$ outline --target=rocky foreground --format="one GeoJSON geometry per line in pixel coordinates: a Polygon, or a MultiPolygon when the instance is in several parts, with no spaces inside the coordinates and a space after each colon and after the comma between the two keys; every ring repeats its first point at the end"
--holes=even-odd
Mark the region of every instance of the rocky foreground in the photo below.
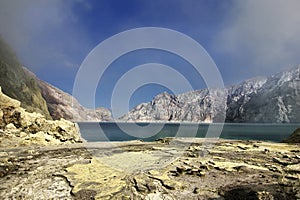
{"type": "Polygon", "coordinates": [[[269,142],[220,140],[210,143],[203,139],[169,139],[152,142],[145,142],[137,141],[116,143],[108,142],[89,144],[72,144],[61,146],[4,148],[0,149],[0,199],[281,199],[300,199],[300,145],[296,144],[268,143],[269,142]]]}
{"type": "MultiPolygon", "coordinates": [[[[271,143],[256,141],[210,140],[185,138],[177,139],[166,138],[155,142],[143,142],[139,141],[121,142],[83,143],[75,123],[62,119],[53,121],[47,119],[39,113],[30,113],[21,107],[20,101],[14,100],[2,93],[0,87],[0,199],[81,199],[146,199],[150,200],[165,199],[300,199],[300,144],[271,143]]],[[[286,142],[299,142],[299,130],[296,130],[286,142]]]]}

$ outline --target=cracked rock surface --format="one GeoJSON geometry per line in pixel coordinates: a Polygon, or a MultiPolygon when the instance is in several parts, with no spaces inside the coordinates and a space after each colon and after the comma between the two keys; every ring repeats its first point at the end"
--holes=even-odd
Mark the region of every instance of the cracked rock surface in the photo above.
{"type": "Polygon", "coordinates": [[[0,193],[1,199],[300,199],[300,144],[287,144],[252,141],[219,140],[211,143],[203,139],[168,139],[152,142],[131,141],[127,142],[107,142],[87,144],[71,144],[58,146],[38,147],[28,147],[8,148],[0,150],[0,193]]]}

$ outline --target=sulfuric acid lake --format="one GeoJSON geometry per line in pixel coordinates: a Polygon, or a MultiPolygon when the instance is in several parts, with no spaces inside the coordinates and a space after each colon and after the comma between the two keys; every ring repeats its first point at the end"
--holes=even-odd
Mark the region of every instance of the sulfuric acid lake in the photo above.
{"type": "Polygon", "coordinates": [[[216,123],[209,124],[201,123],[147,123],[121,122],[79,122],[78,124],[80,128],[81,136],[89,142],[106,141],[123,141],[136,140],[153,141],[160,138],[169,137],[197,137],[201,138],[208,137],[217,137],[225,139],[248,140],[257,140],[279,142],[288,137],[295,129],[300,127],[300,124],[260,124],[238,123],[224,123],[226,124],[216,123]]]}

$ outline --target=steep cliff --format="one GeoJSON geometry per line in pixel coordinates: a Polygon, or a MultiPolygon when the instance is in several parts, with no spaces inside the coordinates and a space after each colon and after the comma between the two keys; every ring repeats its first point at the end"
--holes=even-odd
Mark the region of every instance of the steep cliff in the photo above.
{"type": "Polygon", "coordinates": [[[221,111],[224,111],[220,99],[223,95],[223,92],[227,93],[226,114],[226,122],[232,122],[283,123],[293,123],[300,122],[300,65],[289,70],[272,76],[267,78],[262,77],[254,78],[233,86],[227,87],[226,91],[214,89],[210,90],[204,89],[181,94],[176,96],[165,93],[156,96],[151,102],[140,104],[128,113],[121,117],[120,120],[131,121],[153,121],[157,120],[170,121],[212,122],[218,122],[222,121],[221,111]]]}
{"type": "Polygon", "coordinates": [[[17,57],[13,51],[0,37],[0,84],[4,93],[11,97],[20,101],[22,107],[31,112],[36,112],[40,113],[44,115],[48,118],[51,118],[47,108],[46,102],[42,96],[41,91],[35,79],[27,76],[26,75],[17,58],[17,57]]]}
{"type": "Polygon", "coordinates": [[[44,81],[41,80],[35,76],[32,72],[25,68],[24,69],[27,75],[31,77],[36,81],[38,86],[40,87],[43,98],[45,99],[50,113],[53,119],[58,119],[62,118],[78,122],[91,121],[108,121],[112,120],[111,113],[108,109],[100,107],[96,109],[89,109],[81,105],[72,95],[68,94],[44,81]]]}
{"type": "Polygon", "coordinates": [[[295,123],[300,122],[300,66],[294,68],[289,70],[272,76],[267,79],[266,83],[261,86],[256,92],[251,95],[251,99],[244,105],[245,111],[241,122],[272,122],[295,123]]]}
{"type": "Polygon", "coordinates": [[[256,94],[257,94],[258,90],[266,83],[267,79],[268,78],[262,77],[258,77],[256,78],[250,79],[243,82],[239,84],[233,86],[229,86],[228,89],[227,105],[226,120],[230,122],[241,122],[245,121],[248,114],[245,107],[248,102],[252,100],[252,96],[256,94]]]}
{"type": "Polygon", "coordinates": [[[47,83],[38,79],[38,85],[40,86],[43,96],[46,100],[48,107],[50,113],[53,119],[58,119],[62,118],[74,121],[81,121],[79,122],[88,121],[108,121],[112,120],[111,113],[108,109],[100,107],[95,109],[89,109],[81,105],[74,97],[47,83]]]}
{"type": "Polygon", "coordinates": [[[51,85],[39,79],[31,72],[26,68],[21,66],[21,65],[12,49],[0,38],[0,84],[4,93],[10,97],[18,100],[21,102],[21,106],[30,112],[36,112],[44,115],[48,119],[58,119],[62,118],[75,121],[106,121],[111,120],[111,114],[109,110],[104,108],[97,108],[96,110],[85,108],[75,99],[70,95],[51,85]]]}
{"type": "Polygon", "coordinates": [[[214,89],[216,90],[200,90],[187,93],[183,94],[177,96],[166,93],[166,92],[158,95],[149,103],[145,103],[141,104],[136,107],[131,111],[125,115],[120,118],[120,120],[137,121],[185,121],[196,122],[203,121],[207,122],[216,121],[222,121],[222,114],[225,114],[225,105],[222,105],[222,102],[216,100],[224,97],[224,91],[214,89]]]}

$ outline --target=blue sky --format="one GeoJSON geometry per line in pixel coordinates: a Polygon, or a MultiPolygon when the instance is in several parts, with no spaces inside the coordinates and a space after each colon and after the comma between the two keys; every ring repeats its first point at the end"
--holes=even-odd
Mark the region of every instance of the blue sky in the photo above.
{"type": "MultiPolygon", "coordinates": [[[[205,48],[217,65],[226,86],[256,76],[265,76],[279,72],[300,63],[300,11],[300,1],[294,0],[281,1],[277,0],[223,0],[115,0],[25,0],[0,0],[0,34],[15,50],[22,63],[42,79],[67,92],[72,93],[73,83],[80,65],[91,50],[104,40],[116,34],[129,29],[143,27],[160,27],[167,28],[182,32],[195,40],[205,48]]],[[[166,52],[151,50],[141,50],[121,57],[112,64],[99,84],[96,97],[96,106],[110,107],[111,92],[117,80],[131,68],[137,65],[150,62],[156,62],[174,66],[178,71],[188,77],[194,89],[200,89],[205,87],[203,80],[196,75],[191,66],[183,60],[166,52]]],[[[166,88],[156,85],[146,85],[137,90],[131,98],[130,107],[139,103],[151,100],[153,96],[165,90],[171,92],[166,88]]]]}

